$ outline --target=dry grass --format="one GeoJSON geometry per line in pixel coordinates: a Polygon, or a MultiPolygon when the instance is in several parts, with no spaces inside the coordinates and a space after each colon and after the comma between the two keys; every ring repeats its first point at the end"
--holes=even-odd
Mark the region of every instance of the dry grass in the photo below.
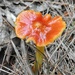
{"type": "MultiPolygon", "coordinates": [[[[53,16],[57,15],[61,15],[64,20],[65,20],[66,24],[67,25],[65,30],[61,36],[53,43],[46,47],[45,48],[45,55],[44,53],[45,58],[44,58],[42,66],[40,72],[39,70],[39,75],[75,75],[75,9],[74,5],[75,7],[75,2],[72,1],[74,0],[53,0],[55,1],[51,0],[39,0],[41,1],[37,0],[38,4],[37,2],[35,5],[35,2],[36,0],[34,1],[30,0],[28,4],[26,2],[28,1],[19,0],[23,7],[25,6],[25,8],[23,8],[18,4],[16,3],[18,2],[14,2],[19,6],[18,8],[22,10],[27,9],[34,9],[34,10],[42,12],[44,14],[49,13],[53,16]]],[[[0,65],[0,70],[6,73],[8,73],[8,75],[35,75],[32,72],[30,67],[33,65],[33,62],[35,58],[35,53],[36,49],[32,42],[28,44],[26,44],[24,40],[19,40],[20,42],[21,43],[17,44],[17,47],[14,41],[13,40],[14,37],[16,37],[14,33],[13,25],[12,21],[14,21],[7,18],[5,18],[6,20],[5,22],[3,18],[2,20],[1,18],[0,22],[5,24],[4,27],[2,26],[0,27],[4,28],[6,29],[4,30],[8,30],[10,31],[12,35],[7,35],[10,36],[7,42],[5,40],[4,44],[3,41],[0,46],[1,49],[6,46],[8,47],[6,48],[2,63],[0,65]],[[15,57],[15,62],[16,63],[12,64],[12,69],[9,68],[4,65],[4,63],[8,56],[8,62],[10,62],[9,59],[10,56],[12,56],[10,49],[14,51],[15,53],[15,55],[13,55],[14,59],[15,57]],[[10,47],[12,46],[12,48],[8,48],[10,47]],[[10,23],[10,25],[7,24],[10,23]]],[[[1,8],[0,10],[4,13],[5,16],[7,14],[4,9],[1,8]]],[[[11,14],[16,15],[21,12],[16,10],[17,12],[15,14],[13,13],[11,14]]],[[[8,11],[13,8],[14,7],[10,7],[10,9],[8,7],[8,11]]],[[[16,11],[14,10],[16,9],[12,10],[12,11],[16,11]]],[[[1,15],[3,15],[2,12],[1,15]]],[[[1,38],[0,40],[2,41],[1,38]]],[[[4,16],[2,17],[4,18],[4,16]]],[[[7,15],[6,17],[8,17],[7,15]]],[[[4,38],[3,39],[4,41],[4,38]]]]}

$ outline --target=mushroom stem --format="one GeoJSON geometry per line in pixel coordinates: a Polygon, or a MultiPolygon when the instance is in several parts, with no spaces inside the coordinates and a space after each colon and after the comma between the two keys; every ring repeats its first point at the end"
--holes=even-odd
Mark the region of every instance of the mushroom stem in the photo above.
{"type": "Polygon", "coordinates": [[[37,49],[39,49],[37,50],[35,55],[36,56],[36,61],[34,62],[33,70],[34,74],[37,74],[41,67],[42,66],[43,58],[44,56],[43,55],[45,50],[44,50],[44,47],[39,47],[37,46],[37,49]],[[38,51],[39,50],[39,51],[38,51]]]}

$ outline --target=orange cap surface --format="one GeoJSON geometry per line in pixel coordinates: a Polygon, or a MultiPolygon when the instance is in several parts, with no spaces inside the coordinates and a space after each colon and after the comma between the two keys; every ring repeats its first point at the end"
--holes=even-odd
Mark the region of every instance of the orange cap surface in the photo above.
{"type": "Polygon", "coordinates": [[[64,21],[63,21],[61,16],[55,16],[53,19],[50,14],[47,14],[43,16],[42,15],[40,12],[36,12],[32,10],[28,10],[21,12],[17,17],[16,22],[15,20],[16,27],[15,25],[15,30],[17,37],[21,38],[22,39],[26,39],[27,42],[32,41],[38,46],[45,46],[51,43],[62,34],[62,33],[66,27],[66,25],[64,21]]]}

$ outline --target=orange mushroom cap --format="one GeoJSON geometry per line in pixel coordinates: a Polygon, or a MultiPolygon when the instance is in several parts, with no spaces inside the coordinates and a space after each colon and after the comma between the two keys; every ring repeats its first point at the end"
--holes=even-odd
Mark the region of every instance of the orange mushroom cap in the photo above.
{"type": "Polygon", "coordinates": [[[40,12],[36,12],[32,10],[27,10],[22,12],[18,15],[18,16],[15,22],[16,26],[15,25],[15,30],[17,37],[21,38],[22,39],[26,39],[27,42],[32,41],[38,46],[45,46],[51,43],[62,34],[63,31],[66,27],[66,25],[64,21],[63,21],[61,16],[55,16],[53,19],[50,14],[47,14],[43,16],[42,15],[40,12]]]}

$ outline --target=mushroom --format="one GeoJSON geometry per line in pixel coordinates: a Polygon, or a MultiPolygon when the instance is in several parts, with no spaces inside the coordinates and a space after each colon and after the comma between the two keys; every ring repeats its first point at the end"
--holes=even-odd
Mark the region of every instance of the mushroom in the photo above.
{"type": "MultiPolygon", "coordinates": [[[[15,24],[15,30],[17,37],[21,38],[22,39],[26,39],[26,42],[33,41],[35,45],[36,45],[40,52],[41,51],[43,54],[44,52],[44,47],[51,43],[60,36],[66,27],[66,25],[65,20],[64,22],[61,16],[55,16],[53,19],[53,16],[52,18],[50,14],[42,15],[42,13],[38,12],[33,11],[35,10],[24,10],[26,11],[22,11],[17,17],[15,22],[16,26],[15,24]]],[[[42,61],[43,57],[42,59],[43,56],[39,54],[40,53],[36,51],[36,59],[39,65],[40,64],[41,66],[43,59],[42,61]],[[37,58],[41,57],[40,58],[40,59],[37,58]]]]}

